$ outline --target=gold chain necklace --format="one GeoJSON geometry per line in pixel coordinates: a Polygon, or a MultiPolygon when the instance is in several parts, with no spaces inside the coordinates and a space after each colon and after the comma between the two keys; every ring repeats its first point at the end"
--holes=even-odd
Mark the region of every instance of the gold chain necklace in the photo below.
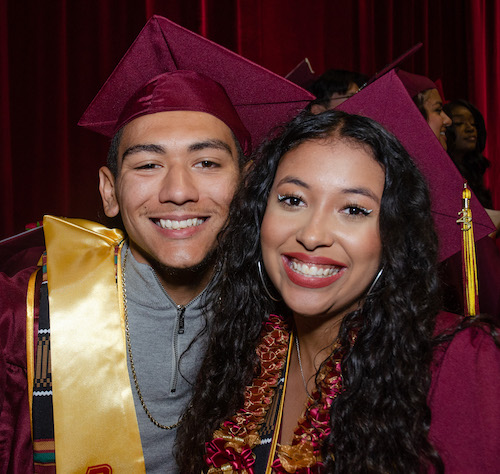
{"type": "Polygon", "coordinates": [[[146,414],[152,423],[161,429],[170,430],[179,426],[182,420],[182,418],[172,425],[164,425],[158,422],[151,414],[147,407],[141,392],[136,373],[132,352],[130,334],[128,317],[127,302],[126,285],[125,272],[129,248],[127,247],[123,263],[122,274],[123,301],[124,307],[124,314],[127,348],[133,379],[137,393],[142,406],[146,414]]]}

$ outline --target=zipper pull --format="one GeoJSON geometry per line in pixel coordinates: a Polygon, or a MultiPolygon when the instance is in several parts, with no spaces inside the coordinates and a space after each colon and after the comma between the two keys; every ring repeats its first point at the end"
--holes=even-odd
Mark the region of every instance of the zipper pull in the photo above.
{"type": "Polygon", "coordinates": [[[177,305],[178,315],[178,321],[179,319],[178,326],[178,334],[184,334],[184,315],[186,307],[182,305],[177,305]]]}

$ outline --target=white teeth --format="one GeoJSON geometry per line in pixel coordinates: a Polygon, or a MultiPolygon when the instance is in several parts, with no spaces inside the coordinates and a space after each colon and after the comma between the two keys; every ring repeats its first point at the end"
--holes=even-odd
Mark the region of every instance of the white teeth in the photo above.
{"type": "Polygon", "coordinates": [[[307,276],[324,277],[328,277],[337,274],[341,269],[337,267],[318,267],[314,265],[310,266],[304,263],[299,263],[295,261],[291,261],[291,265],[290,266],[295,272],[300,273],[307,276]]]}
{"type": "Polygon", "coordinates": [[[188,227],[193,227],[201,225],[204,221],[203,219],[195,218],[193,219],[189,219],[180,221],[167,219],[160,219],[155,223],[164,229],[174,229],[174,230],[187,228],[188,227]]]}

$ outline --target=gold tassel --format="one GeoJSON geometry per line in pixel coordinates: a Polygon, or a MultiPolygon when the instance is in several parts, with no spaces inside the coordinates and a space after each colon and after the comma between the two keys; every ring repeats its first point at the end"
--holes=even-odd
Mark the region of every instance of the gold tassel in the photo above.
{"type": "Polygon", "coordinates": [[[463,238],[462,261],[463,280],[464,290],[464,308],[465,316],[474,316],[479,313],[478,288],[477,268],[475,246],[473,230],[472,215],[470,207],[471,192],[465,182],[462,197],[463,208],[459,213],[460,217],[456,222],[462,225],[461,229],[463,238]]]}

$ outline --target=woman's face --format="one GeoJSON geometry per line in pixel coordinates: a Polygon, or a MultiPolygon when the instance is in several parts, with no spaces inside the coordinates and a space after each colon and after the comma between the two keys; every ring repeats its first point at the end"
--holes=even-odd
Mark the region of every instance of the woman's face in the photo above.
{"type": "Polygon", "coordinates": [[[470,110],[463,106],[458,105],[453,108],[451,113],[451,117],[456,137],[455,140],[455,148],[456,152],[461,153],[473,152],[476,148],[477,140],[477,131],[475,121],[473,115],[470,110]]]}
{"type": "Polygon", "coordinates": [[[283,156],[279,165],[268,201],[261,229],[261,243],[264,263],[268,274],[287,305],[295,315],[341,317],[356,308],[364,293],[372,282],[379,267],[381,256],[381,245],[379,229],[379,214],[385,179],[385,174],[382,167],[363,146],[338,139],[305,142],[283,156]]]}
{"type": "Polygon", "coordinates": [[[443,110],[442,100],[437,89],[430,89],[424,93],[424,100],[423,105],[427,115],[427,122],[445,150],[447,149],[446,134],[445,132],[447,127],[451,125],[451,120],[443,110]]]}

